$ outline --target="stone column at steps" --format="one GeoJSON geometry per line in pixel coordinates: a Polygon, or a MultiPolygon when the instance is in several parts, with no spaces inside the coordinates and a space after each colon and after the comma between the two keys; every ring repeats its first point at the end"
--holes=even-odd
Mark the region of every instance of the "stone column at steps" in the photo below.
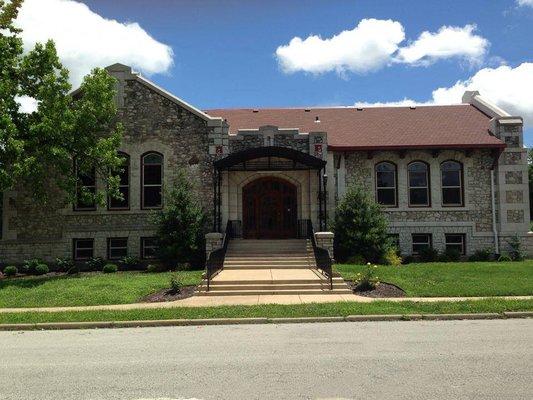
{"type": "Polygon", "coordinates": [[[214,251],[221,248],[223,245],[224,234],[223,233],[215,232],[210,232],[205,235],[206,245],[206,260],[209,259],[210,254],[214,251]]]}
{"type": "Polygon", "coordinates": [[[317,246],[325,249],[328,250],[331,259],[335,258],[334,257],[333,243],[334,239],[334,233],[332,232],[316,232],[315,234],[315,238],[317,246]]]}

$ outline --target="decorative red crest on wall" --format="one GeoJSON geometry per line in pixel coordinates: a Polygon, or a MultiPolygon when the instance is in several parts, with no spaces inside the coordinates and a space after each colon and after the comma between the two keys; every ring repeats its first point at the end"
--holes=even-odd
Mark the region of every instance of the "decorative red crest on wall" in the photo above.
{"type": "Polygon", "coordinates": [[[322,158],[323,150],[322,144],[316,144],[315,143],[314,148],[315,157],[322,158]]]}

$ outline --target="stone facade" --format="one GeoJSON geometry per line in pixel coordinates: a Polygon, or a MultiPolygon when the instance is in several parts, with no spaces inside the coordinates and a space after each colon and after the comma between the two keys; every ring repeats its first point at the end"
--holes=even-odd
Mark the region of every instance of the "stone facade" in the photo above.
{"type": "MultiPolygon", "coordinates": [[[[148,152],[158,152],[163,158],[163,189],[169,189],[179,168],[186,169],[210,219],[214,208],[214,162],[234,153],[249,149],[273,146],[291,149],[326,162],[325,173],[327,177],[327,214],[331,220],[337,202],[342,198],[348,185],[356,182],[375,197],[375,165],[385,160],[396,165],[397,206],[383,208],[390,223],[390,233],[398,235],[402,254],[412,253],[412,234],[431,234],[433,248],[444,251],[446,234],[464,234],[467,255],[487,247],[497,252],[506,250],[506,240],[518,233],[529,249],[533,249],[533,235],[529,235],[529,204],[526,153],[523,144],[521,118],[502,115],[480,102],[476,107],[493,117],[489,131],[507,145],[502,153],[487,149],[444,149],[377,151],[329,150],[327,132],[301,132],[297,129],[267,125],[230,133],[230,128],[224,120],[205,114],[132,72],[128,67],[117,65],[107,69],[118,79],[117,92],[118,118],[124,126],[124,138],[120,150],[129,156],[129,209],[112,212],[102,205],[91,211],[75,211],[58,189],[51,187],[50,201],[44,205],[35,201],[23,187],[4,193],[1,198],[0,263],[17,263],[30,258],[41,258],[50,261],[57,257],[73,257],[73,239],[94,239],[94,256],[107,257],[108,238],[127,238],[128,254],[139,258],[142,238],[155,236],[151,215],[154,211],[141,208],[141,157],[148,152]],[[408,203],[408,183],[407,166],[414,161],[424,161],[429,167],[430,203],[428,207],[410,207],[408,203]],[[464,205],[451,207],[442,204],[441,163],[450,160],[458,161],[462,167],[464,205]]],[[[296,161],[268,156],[252,160],[240,170],[225,170],[220,173],[220,205],[221,227],[225,227],[227,221],[243,222],[242,189],[248,183],[260,177],[270,176],[287,180],[297,188],[297,220],[310,220],[318,228],[319,202],[319,176],[316,169],[297,168],[296,161]],[[280,168],[260,168],[275,163],[280,168]]],[[[219,232],[207,235],[207,253],[220,246],[223,237],[219,232]]],[[[320,245],[331,250],[332,233],[318,232],[316,238],[320,245]]],[[[97,190],[103,190],[103,182],[97,181],[97,190]]]]}
{"type": "Polygon", "coordinates": [[[376,152],[369,156],[366,152],[353,152],[343,155],[347,186],[353,183],[360,185],[368,191],[371,196],[375,197],[375,165],[384,161],[395,163],[397,170],[397,184],[398,206],[383,208],[390,223],[390,232],[398,235],[402,254],[412,254],[412,234],[423,233],[432,235],[433,247],[441,251],[445,249],[445,233],[458,233],[466,235],[466,253],[493,247],[493,233],[492,218],[490,172],[494,160],[489,150],[477,150],[473,152],[445,150],[439,152],[418,150],[403,152],[376,152]],[[464,205],[456,207],[442,205],[441,175],[441,162],[452,160],[460,162],[463,167],[464,205]],[[414,161],[423,161],[429,166],[430,202],[429,207],[410,207],[408,203],[408,165],[414,161]]]}

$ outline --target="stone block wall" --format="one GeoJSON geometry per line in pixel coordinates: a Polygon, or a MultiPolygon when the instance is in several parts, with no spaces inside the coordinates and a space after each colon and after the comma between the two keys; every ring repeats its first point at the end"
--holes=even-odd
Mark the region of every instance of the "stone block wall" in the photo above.
{"type": "Polygon", "coordinates": [[[470,254],[477,250],[489,248],[494,250],[494,240],[492,222],[490,172],[494,159],[491,150],[462,151],[446,150],[438,152],[420,150],[403,152],[376,152],[372,154],[365,152],[352,152],[336,156],[343,158],[338,164],[344,170],[337,173],[337,178],[345,177],[345,186],[355,183],[363,186],[374,199],[375,197],[375,176],[374,169],[376,164],[383,161],[391,161],[397,166],[398,207],[383,208],[390,223],[390,232],[399,235],[400,249],[403,254],[412,254],[412,234],[420,233],[431,234],[434,248],[443,251],[445,247],[445,233],[460,233],[466,236],[466,253],[470,254]],[[441,175],[440,164],[448,160],[456,160],[463,164],[464,207],[442,206],[441,175]],[[407,167],[410,162],[418,160],[426,162],[430,169],[430,193],[431,203],[430,207],[408,207],[408,182],[407,167]]]}
{"type": "MultiPolygon", "coordinates": [[[[50,202],[41,204],[22,188],[4,194],[3,233],[0,242],[0,263],[18,263],[30,258],[39,257],[51,262],[57,257],[72,257],[72,238],[94,238],[94,256],[107,257],[107,237],[128,237],[128,253],[132,256],[140,257],[140,238],[154,236],[155,230],[152,220],[153,211],[141,209],[141,155],[152,150],[161,153],[164,159],[163,176],[164,193],[171,188],[178,169],[185,168],[194,183],[198,196],[211,217],[213,198],[213,170],[212,163],[216,156],[210,152],[211,140],[225,128],[210,126],[205,120],[158,91],[127,75],[120,81],[118,118],[124,126],[124,137],[120,149],[130,157],[130,209],[120,211],[108,211],[106,206],[98,206],[95,211],[75,211],[59,190],[51,187],[50,202]]],[[[104,190],[102,182],[98,180],[98,190],[104,190]]]]}

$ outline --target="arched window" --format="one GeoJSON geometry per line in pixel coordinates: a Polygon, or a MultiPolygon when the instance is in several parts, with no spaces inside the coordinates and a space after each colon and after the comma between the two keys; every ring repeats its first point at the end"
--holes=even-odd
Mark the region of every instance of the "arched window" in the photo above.
{"type": "Polygon", "coordinates": [[[119,175],[120,179],[119,186],[119,191],[122,195],[122,199],[112,198],[114,197],[109,197],[108,202],[108,206],[109,210],[122,210],[129,209],[130,201],[129,203],[130,193],[130,157],[125,153],[120,152],[119,155],[123,161],[119,175]]]}
{"type": "Polygon", "coordinates": [[[141,183],[142,187],[141,196],[141,200],[142,208],[145,209],[162,208],[163,157],[160,153],[151,152],[143,155],[141,158],[141,183]]]}
{"type": "Polygon", "coordinates": [[[450,160],[442,163],[441,166],[441,175],[442,197],[442,206],[463,206],[464,202],[463,195],[463,168],[461,162],[450,160]]]}
{"type": "Polygon", "coordinates": [[[426,207],[430,206],[429,175],[429,166],[424,162],[420,161],[416,161],[408,164],[408,175],[409,197],[409,206],[416,207],[426,207]]]}
{"type": "Polygon", "coordinates": [[[376,199],[379,204],[393,207],[397,206],[397,193],[396,170],[396,165],[390,162],[382,162],[375,165],[376,199]]]}

